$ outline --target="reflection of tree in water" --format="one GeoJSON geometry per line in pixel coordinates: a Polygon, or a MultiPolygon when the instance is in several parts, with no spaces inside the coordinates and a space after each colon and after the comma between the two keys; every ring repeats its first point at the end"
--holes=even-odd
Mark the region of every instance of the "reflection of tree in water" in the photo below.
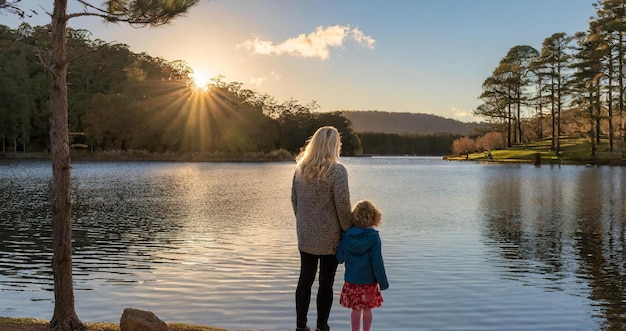
{"type": "Polygon", "coordinates": [[[50,178],[32,177],[34,178],[17,178],[10,180],[0,180],[0,215],[1,220],[0,237],[2,244],[0,251],[0,276],[6,276],[16,279],[28,279],[28,281],[14,283],[4,282],[0,285],[0,289],[23,290],[34,284],[52,292],[52,272],[51,268],[52,246],[51,207],[49,202],[51,199],[50,178]]]}
{"type": "MultiPolygon", "coordinates": [[[[73,266],[78,290],[83,290],[97,280],[116,285],[128,285],[153,281],[156,269],[181,263],[179,258],[186,259],[186,254],[201,249],[203,253],[194,259],[213,258],[212,252],[232,249],[233,240],[245,240],[261,243],[259,235],[275,227],[282,232],[286,223],[291,224],[291,207],[287,196],[273,196],[273,191],[261,188],[274,187],[281,194],[289,191],[271,182],[277,178],[284,178],[289,185],[291,165],[286,164],[284,169],[273,166],[271,172],[261,164],[255,167],[236,164],[190,163],[171,164],[114,162],[110,163],[85,163],[76,166],[72,183],[73,199],[72,231],[73,241],[73,266]],[[265,219],[269,215],[276,219],[265,228],[249,232],[251,226],[259,226],[258,218],[265,219]],[[284,210],[290,213],[286,217],[275,210],[284,210]],[[286,206],[276,207],[281,200],[286,206]],[[283,172],[288,175],[276,177],[283,172]]],[[[32,286],[52,290],[52,276],[50,264],[52,252],[52,230],[50,220],[50,173],[48,164],[41,171],[18,179],[9,176],[7,180],[0,179],[1,216],[0,238],[4,246],[0,250],[0,276],[8,276],[13,281],[0,285],[9,287],[32,286]]]]}
{"type": "Polygon", "coordinates": [[[556,281],[563,278],[563,261],[561,257],[564,253],[561,239],[564,230],[557,206],[561,198],[560,190],[550,178],[540,179],[545,182],[536,183],[540,195],[527,192],[528,181],[519,176],[511,176],[511,171],[507,170],[499,172],[494,168],[494,175],[485,183],[481,202],[483,215],[486,222],[486,237],[492,240],[498,245],[503,258],[518,262],[509,266],[507,277],[520,279],[528,273],[539,274],[556,281]]]}
{"type": "Polygon", "coordinates": [[[624,226],[621,168],[605,168],[579,169],[574,176],[566,170],[548,169],[539,169],[530,177],[526,173],[511,177],[511,172],[494,170],[489,182],[484,183],[481,198],[485,236],[492,246],[497,246],[501,258],[508,262],[505,273],[506,277],[532,283],[534,278],[525,276],[540,275],[549,282],[547,289],[573,291],[573,295],[589,292],[589,298],[598,304],[599,316],[605,323],[604,328],[608,330],[623,330],[626,326],[625,305],[624,226]]]}
{"type": "MultiPolygon", "coordinates": [[[[154,253],[167,246],[166,238],[176,237],[170,233],[179,231],[180,226],[175,219],[162,220],[174,207],[160,194],[168,189],[165,184],[128,185],[122,178],[92,178],[73,181],[73,213],[72,217],[73,265],[80,291],[81,278],[95,277],[93,272],[106,272],[125,276],[116,278],[121,282],[132,281],[134,272],[150,270],[154,253]],[[114,180],[121,180],[115,185],[114,180]]],[[[52,292],[52,273],[51,266],[52,250],[51,199],[50,176],[46,170],[26,177],[0,181],[0,198],[4,202],[0,206],[2,221],[0,236],[3,246],[0,252],[0,274],[18,280],[2,285],[13,288],[36,286],[52,292]]]]}
{"type": "Polygon", "coordinates": [[[577,193],[578,200],[573,207],[577,209],[578,221],[578,230],[576,234],[576,247],[580,255],[581,263],[578,273],[580,277],[589,281],[591,290],[590,299],[600,303],[600,310],[605,322],[604,329],[609,330],[623,330],[626,326],[625,284],[626,278],[626,273],[624,269],[624,216],[622,212],[621,171],[610,169],[590,169],[582,173],[578,182],[577,193]]]}
{"type": "MultiPolygon", "coordinates": [[[[121,285],[152,281],[150,272],[157,264],[170,262],[162,253],[175,250],[177,233],[183,228],[186,210],[179,202],[180,196],[180,184],[172,180],[172,174],[159,170],[157,166],[119,164],[115,163],[109,166],[105,174],[95,174],[84,175],[73,181],[74,200],[73,209],[74,228],[73,232],[75,269],[80,270],[79,276],[102,278],[110,283],[121,285]]],[[[102,164],[85,165],[85,169],[102,170],[102,164]]]]}

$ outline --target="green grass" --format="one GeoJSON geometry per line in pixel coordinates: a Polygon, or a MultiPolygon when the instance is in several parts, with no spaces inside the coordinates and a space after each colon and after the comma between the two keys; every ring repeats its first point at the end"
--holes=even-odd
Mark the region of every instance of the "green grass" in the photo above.
{"type": "MultiPolygon", "coordinates": [[[[622,157],[622,153],[619,147],[619,141],[615,144],[613,153],[609,151],[608,141],[604,140],[597,146],[595,158],[591,156],[591,144],[588,139],[574,136],[568,137],[561,137],[560,144],[561,152],[559,157],[551,148],[551,139],[545,139],[523,144],[516,145],[506,149],[492,151],[492,159],[489,159],[485,153],[473,153],[469,154],[469,160],[484,162],[511,163],[535,163],[537,152],[540,156],[541,164],[570,164],[579,165],[583,164],[600,165],[626,165],[626,160],[622,157]]],[[[465,156],[451,157],[447,160],[466,160],[465,156]]]]}

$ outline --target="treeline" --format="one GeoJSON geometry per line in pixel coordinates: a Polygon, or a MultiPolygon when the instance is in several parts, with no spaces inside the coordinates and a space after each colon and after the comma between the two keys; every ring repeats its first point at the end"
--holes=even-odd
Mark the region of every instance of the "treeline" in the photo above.
{"type": "MultiPolygon", "coordinates": [[[[343,155],[361,154],[360,141],[352,129],[350,121],[339,113],[315,113],[317,106],[315,102],[303,105],[294,100],[279,102],[270,96],[242,88],[242,84],[225,82],[223,77],[215,77],[207,89],[198,89],[191,86],[192,69],[183,61],[169,61],[143,53],[133,54],[125,44],[112,44],[93,39],[88,31],[68,29],[68,58],[72,59],[68,74],[69,128],[71,145],[85,147],[92,151],[127,150],[140,150],[155,153],[171,152],[185,154],[220,152],[238,154],[249,152],[268,152],[283,149],[296,154],[305,141],[320,125],[333,125],[342,133],[343,155]]],[[[39,55],[47,49],[49,44],[49,26],[33,27],[23,23],[17,30],[0,25],[0,147],[2,152],[39,152],[49,150],[49,100],[50,78],[39,55]]]]}
{"type": "MultiPolygon", "coordinates": [[[[314,100],[305,105],[293,100],[281,102],[269,95],[243,88],[243,83],[225,81],[223,76],[216,77],[205,87],[198,88],[192,85],[192,69],[183,61],[169,61],[143,53],[133,53],[127,45],[94,40],[88,31],[68,29],[68,58],[72,59],[68,75],[68,116],[71,146],[93,152],[122,151],[139,151],[150,154],[174,153],[178,155],[239,155],[247,153],[268,153],[282,149],[294,155],[318,127],[324,125],[334,125],[342,134],[342,155],[348,156],[365,154],[390,155],[449,155],[452,142],[459,135],[418,135],[366,132],[355,132],[351,121],[341,112],[316,112],[318,106],[314,100]]],[[[49,106],[50,78],[41,54],[49,47],[49,27],[23,24],[16,29],[0,26],[0,152],[49,152],[49,106]]]]}
{"type": "Polygon", "coordinates": [[[359,132],[359,136],[363,149],[363,155],[429,155],[433,156],[448,155],[452,152],[451,148],[454,140],[459,138],[459,135],[449,134],[426,135],[408,134],[378,133],[376,132],[359,132]]]}
{"type": "Polygon", "coordinates": [[[360,132],[378,132],[404,134],[435,135],[447,134],[466,135],[474,135],[479,131],[485,131],[490,129],[490,126],[484,123],[465,123],[460,121],[431,114],[399,112],[389,112],[372,110],[366,111],[347,110],[342,112],[352,123],[355,131],[360,132]]]}
{"type": "Polygon", "coordinates": [[[624,107],[626,50],[626,0],[600,0],[593,4],[597,15],[591,18],[587,30],[570,35],[563,33],[555,33],[544,40],[540,51],[528,45],[519,45],[511,48],[482,86],[483,91],[480,97],[482,104],[476,109],[475,114],[500,127],[506,139],[507,146],[536,139],[552,138],[552,149],[558,154],[560,150],[559,136],[576,133],[586,136],[591,142],[591,157],[595,156],[597,147],[603,137],[607,139],[609,152],[613,152],[619,146],[624,156],[626,115],[624,107]]]}

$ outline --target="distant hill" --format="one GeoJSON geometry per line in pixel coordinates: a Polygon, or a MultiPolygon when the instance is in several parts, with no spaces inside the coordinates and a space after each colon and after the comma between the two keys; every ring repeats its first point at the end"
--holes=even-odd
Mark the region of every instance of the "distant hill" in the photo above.
{"type": "Polygon", "coordinates": [[[343,115],[351,121],[356,132],[368,132],[417,134],[424,135],[444,134],[467,135],[471,135],[476,134],[476,129],[483,128],[489,125],[485,123],[466,123],[451,119],[429,114],[415,113],[399,113],[376,111],[342,111],[343,115]]]}

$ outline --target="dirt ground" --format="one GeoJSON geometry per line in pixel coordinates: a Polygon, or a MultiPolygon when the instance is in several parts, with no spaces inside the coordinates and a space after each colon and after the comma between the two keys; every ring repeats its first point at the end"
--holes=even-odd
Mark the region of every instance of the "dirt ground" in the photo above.
{"type": "MultiPolygon", "coordinates": [[[[50,327],[46,324],[42,324],[20,325],[13,325],[7,324],[9,325],[0,325],[0,331],[50,331],[50,327]]],[[[88,324],[87,331],[119,331],[118,327],[114,328],[102,327],[90,327],[88,324]]],[[[170,331],[174,331],[174,329],[170,329],[170,331]]]]}
{"type": "MultiPolygon", "coordinates": [[[[41,321],[31,321],[27,322],[21,321],[14,323],[5,321],[0,324],[0,331],[50,331],[48,323],[41,321]]],[[[172,324],[168,324],[168,331],[227,331],[229,330],[196,325],[174,323],[172,324]]],[[[84,323],[87,327],[87,331],[119,331],[119,327],[117,324],[105,323],[84,323]]]]}

